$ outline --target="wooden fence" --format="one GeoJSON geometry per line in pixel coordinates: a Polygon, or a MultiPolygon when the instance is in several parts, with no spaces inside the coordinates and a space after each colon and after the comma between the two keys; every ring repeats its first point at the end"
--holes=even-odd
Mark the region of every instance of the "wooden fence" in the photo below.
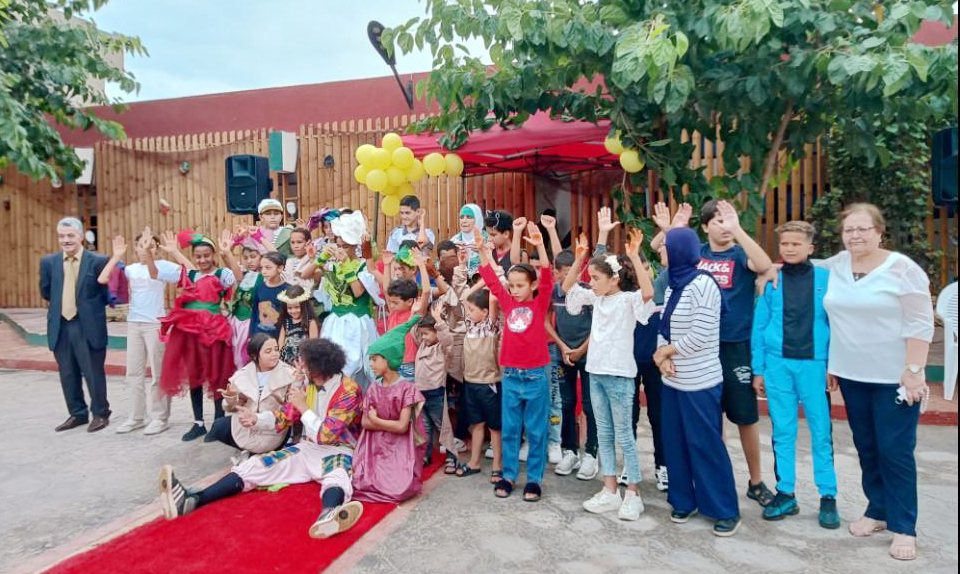
{"type": "MultiPolygon", "coordinates": [[[[67,184],[55,189],[47,182],[33,182],[10,167],[2,173],[0,223],[5,231],[0,241],[0,265],[5,272],[0,287],[0,307],[42,307],[37,287],[40,256],[58,250],[54,226],[64,215],[79,215],[96,234],[96,250],[109,254],[111,236],[123,233],[129,241],[147,224],[155,231],[191,228],[206,234],[216,234],[239,223],[250,223],[250,218],[226,213],[224,164],[227,156],[239,154],[268,155],[268,130],[183,135],[99,143],[96,147],[95,186],[67,184]],[[161,199],[171,206],[165,214],[161,208],[161,199]],[[190,169],[182,170],[185,161],[190,169]]],[[[415,117],[403,116],[300,126],[299,133],[299,159],[296,174],[272,174],[276,198],[296,204],[304,217],[321,206],[352,207],[372,216],[379,197],[355,182],[352,174],[357,164],[353,151],[362,143],[377,143],[385,132],[403,129],[415,117]]],[[[504,209],[516,215],[536,215],[535,177],[529,174],[503,173],[469,178],[425,177],[416,188],[439,239],[449,237],[457,231],[459,207],[468,200],[488,209],[504,209]]],[[[757,236],[770,253],[775,253],[775,227],[786,220],[801,218],[829,185],[826,162],[819,144],[813,144],[785,182],[769,192],[757,236]]],[[[582,230],[595,238],[595,215],[600,206],[611,206],[609,191],[623,176],[619,169],[573,174],[566,183],[570,191],[569,216],[573,232],[582,230]]],[[[956,269],[957,218],[948,217],[945,210],[932,208],[926,225],[930,241],[948,254],[941,283],[956,269]]],[[[707,177],[721,173],[723,145],[695,135],[693,166],[704,166],[707,177]]],[[[676,207],[661,187],[656,173],[650,172],[644,189],[648,206],[661,199],[676,207]]],[[[381,215],[376,224],[381,246],[388,231],[399,222],[381,215]]],[[[622,244],[622,232],[618,230],[614,245],[622,244]]]]}

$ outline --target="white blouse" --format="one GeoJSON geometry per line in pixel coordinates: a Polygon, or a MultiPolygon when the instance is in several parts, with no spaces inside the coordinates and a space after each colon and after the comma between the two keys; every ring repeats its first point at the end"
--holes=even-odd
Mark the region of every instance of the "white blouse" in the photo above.
{"type": "Polygon", "coordinates": [[[598,296],[591,289],[575,284],[566,294],[566,308],[571,314],[578,315],[584,306],[592,305],[593,309],[590,341],[587,352],[586,369],[590,374],[609,375],[630,378],[634,378],[638,372],[633,352],[634,332],[637,321],[645,325],[656,307],[652,300],[644,301],[640,291],[621,291],[612,295],[598,296]]]}
{"type": "Polygon", "coordinates": [[[844,251],[818,264],[831,271],[827,292],[823,302],[829,318],[831,332],[828,370],[833,375],[855,381],[864,382],[898,384],[906,367],[906,340],[911,338],[931,342],[934,332],[934,318],[929,287],[929,279],[921,267],[903,254],[892,252],[883,263],[859,280],[854,279],[849,251],[844,251]]]}

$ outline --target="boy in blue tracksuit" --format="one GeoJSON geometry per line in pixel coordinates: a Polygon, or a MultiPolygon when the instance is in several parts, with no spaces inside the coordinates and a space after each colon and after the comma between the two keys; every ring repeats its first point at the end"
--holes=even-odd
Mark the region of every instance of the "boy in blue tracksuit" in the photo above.
{"type": "Polygon", "coordinates": [[[823,301],[827,288],[829,275],[827,270],[812,266],[808,259],[813,250],[814,227],[808,223],[796,220],[778,227],[780,256],[784,263],[776,290],[769,285],[758,299],[754,315],[751,344],[754,387],[758,395],[767,397],[773,431],[772,436],[777,478],[777,496],[763,511],[764,520],[778,520],[800,512],[795,496],[795,459],[798,419],[798,404],[802,403],[811,437],[815,481],[821,496],[819,522],[822,527],[832,529],[839,528],[839,517],[836,506],[837,483],[833,460],[832,434],[827,376],[827,361],[830,331],[823,301]]]}

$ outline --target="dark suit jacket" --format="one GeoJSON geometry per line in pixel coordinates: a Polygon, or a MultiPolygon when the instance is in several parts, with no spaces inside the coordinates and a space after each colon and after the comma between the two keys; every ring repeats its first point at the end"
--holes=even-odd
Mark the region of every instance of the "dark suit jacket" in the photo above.
{"type": "MultiPolygon", "coordinates": [[[[106,349],[108,337],[107,333],[105,308],[108,303],[108,288],[96,280],[108,261],[107,256],[84,249],[81,257],[76,288],[77,318],[80,322],[89,346],[95,350],[106,349]]],[[[49,302],[47,321],[47,335],[49,349],[55,350],[60,331],[63,282],[63,252],[46,255],[41,259],[40,272],[40,284],[41,296],[49,302]]]]}

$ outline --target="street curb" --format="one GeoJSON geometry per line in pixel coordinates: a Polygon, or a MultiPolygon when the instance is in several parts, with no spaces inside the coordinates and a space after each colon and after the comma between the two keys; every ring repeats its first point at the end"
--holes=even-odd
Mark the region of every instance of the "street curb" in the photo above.
{"type": "MultiPolygon", "coordinates": [[[[26,330],[26,329],[5,313],[0,312],[0,320],[8,325],[22,338],[30,345],[35,346],[48,347],[48,340],[46,334],[42,334],[26,330]]],[[[126,350],[126,336],[112,335],[108,335],[107,349],[114,350],[126,350]]]]}

